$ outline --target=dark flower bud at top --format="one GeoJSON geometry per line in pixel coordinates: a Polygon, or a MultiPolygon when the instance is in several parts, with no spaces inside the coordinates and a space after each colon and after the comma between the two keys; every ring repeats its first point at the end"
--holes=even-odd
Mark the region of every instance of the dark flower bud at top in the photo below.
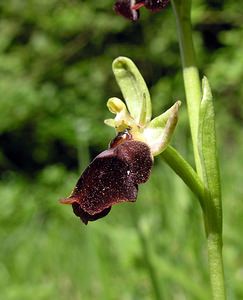
{"type": "Polygon", "coordinates": [[[132,9],[132,6],[136,4],[136,1],[134,0],[117,0],[114,5],[114,8],[115,12],[125,17],[126,18],[131,20],[134,21],[138,20],[139,16],[139,11],[135,10],[137,9],[132,9]]]}
{"type": "MultiPolygon", "coordinates": [[[[141,7],[141,5],[142,3],[144,7],[152,11],[158,11],[166,7],[169,2],[169,0],[145,0],[143,1],[136,1],[136,3],[138,6],[138,8],[137,9],[141,7]],[[140,7],[139,5],[140,3],[140,7]]],[[[136,9],[136,5],[135,6],[134,4],[133,9],[136,9]]]]}
{"type": "Polygon", "coordinates": [[[138,20],[139,16],[139,9],[143,6],[148,9],[154,12],[159,11],[164,8],[166,7],[169,2],[169,0],[117,0],[114,6],[114,10],[119,14],[130,20],[134,21],[138,20]]]}
{"type": "Polygon", "coordinates": [[[97,156],[85,170],[79,179],[72,193],[68,198],[61,200],[61,203],[68,204],[72,204],[74,213],[86,224],[90,221],[93,221],[103,217],[109,213],[112,205],[122,202],[129,201],[133,202],[137,199],[138,185],[147,181],[149,177],[153,162],[150,149],[145,143],[133,140],[128,131],[119,134],[110,144],[110,149],[104,151],[97,156]]]}

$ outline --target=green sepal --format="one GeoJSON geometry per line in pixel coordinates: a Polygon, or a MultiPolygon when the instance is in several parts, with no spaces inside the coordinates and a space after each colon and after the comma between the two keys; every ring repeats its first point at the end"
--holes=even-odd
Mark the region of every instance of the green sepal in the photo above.
{"type": "Polygon", "coordinates": [[[177,101],[175,104],[166,111],[157,117],[156,117],[150,122],[148,127],[151,128],[156,128],[161,127],[159,128],[164,128],[169,118],[175,111],[175,108],[177,111],[180,105],[181,105],[181,101],[177,101]]]}
{"type": "Polygon", "coordinates": [[[152,120],[149,124],[144,130],[143,134],[147,143],[150,147],[153,156],[155,156],[159,154],[165,150],[169,143],[171,139],[178,120],[178,112],[181,102],[177,101],[174,105],[161,115],[152,120]]]}
{"type": "Polygon", "coordinates": [[[149,92],[145,82],[143,78],[135,64],[129,59],[125,57],[117,57],[113,62],[112,68],[117,82],[120,88],[122,93],[128,109],[131,115],[139,126],[145,126],[151,119],[151,101],[149,92]]]}

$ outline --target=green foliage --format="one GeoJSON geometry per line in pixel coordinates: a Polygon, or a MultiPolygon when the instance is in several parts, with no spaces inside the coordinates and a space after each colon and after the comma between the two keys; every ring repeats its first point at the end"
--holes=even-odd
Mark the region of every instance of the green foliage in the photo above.
{"type": "MultiPolygon", "coordinates": [[[[93,156],[106,147],[114,132],[103,124],[103,120],[111,117],[105,106],[108,97],[121,96],[112,73],[111,62],[118,56],[127,56],[135,61],[149,86],[152,98],[154,115],[158,115],[178,99],[182,101],[178,126],[173,143],[190,159],[192,150],[187,145],[189,134],[175,25],[170,7],[156,15],[141,9],[141,20],[135,25],[114,14],[111,0],[95,1],[61,0],[38,1],[34,0],[12,0],[0,2],[0,168],[1,172],[0,193],[0,281],[1,299],[11,300],[46,299],[150,299],[159,294],[162,299],[208,299],[209,290],[206,257],[206,248],[202,250],[203,229],[199,219],[200,210],[192,195],[184,185],[158,157],[150,181],[142,186],[137,204],[126,204],[113,207],[109,216],[85,227],[72,213],[69,207],[59,205],[57,200],[69,194],[81,171],[93,156]]],[[[243,298],[242,277],[242,237],[243,219],[242,158],[243,148],[242,125],[243,113],[241,103],[243,97],[242,76],[242,25],[239,4],[233,0],[219,1],[209,1],[195,0],[193,4],[193,21],[200,68],[210,80],[215,100],[219,151],[221,165],[224,217],[224,253],[227,284],[230,300],[243,298]]]]}

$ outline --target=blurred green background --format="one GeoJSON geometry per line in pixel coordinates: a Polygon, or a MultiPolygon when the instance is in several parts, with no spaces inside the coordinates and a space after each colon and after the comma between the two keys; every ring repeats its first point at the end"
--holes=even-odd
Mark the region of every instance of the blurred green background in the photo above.
{"type": "MultiPolygon", "coordinates": [[[[121,95],[110,68],[113,59],[120,55],[131,57],[141,71],[151,91],[154,115],[160,114],[179,98],[182,102],[179,123],[172,143],[191,162],[192,156],[175,23],[171,7],[155,15],[142,8],[140,21],[134,24],[116,15],[112,10],[113,0],[94,1],[68,0],[10,0],[0,2],[0,174],[0,299],[8,300],[81,299],[121,300],[152,299],[210,299],[206,244],[200,209],[197,201],[181,180],[157,156],[151,179],[141,187],[136,205],[127,203],[113,207],[111,213],[105,218],[85,226],[73,215],[71,207],[59,205],[58,199],[69,195],[81,172],[92,158],[105,148],[115,133],[102,123],[104,119],[112,117],[106,108],[106,102],[109,97],[121,95]]],[[[223,195],[224,221],[224,256],[229,299],[243,299],[243,177],[243,136],[242,132],[243,116],[243,37],[242,24],[243,14],[236,0],[194,0],[192,13],[195,44],[201,75],[206,74],[213,88],[217,118],[217,128],[223,195]]]]}

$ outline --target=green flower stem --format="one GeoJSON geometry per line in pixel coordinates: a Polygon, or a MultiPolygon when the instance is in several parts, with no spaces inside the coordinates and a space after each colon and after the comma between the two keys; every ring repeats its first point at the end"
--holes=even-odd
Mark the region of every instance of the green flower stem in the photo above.
{"type": "Polygon", "coordinates": [[[222,300],[226,299],[225,291],[224,276],[223,262],[222,253],[222,239],[221,234],[210,232],[207,237],[208,254],[210,273],[211,284],[213,297],[214,300],[222,300]]]}
{"type": "Polygon", "coordinates": [[[217,158],[215,145],[214,124],[214,116],[212,104],[202,104],[201,112],[200,110],[202,95],[199,74],[196,64],[195,54],[193,44],[191,25],[191,0],[172,0],[173,9],[175,14],[182,62],[184,83],[187,102],[189,120],[191,131],[194,155],[197,174],[203,181],[203,192],[200,188],[200,193],[198,193],[198,182],[192,182],[197,177],[191,172],[187,173],[188,170],[186,164],[178,158],[178,165],[170,163],[172,152],[170,148],[165,153],[166,161],[185,182],[198,197],[203,211],[205,226],[207,237],[208,256],[210,277],[212,292],[212,299],[217,300],[222,300],[226,299],[225,290],[222,251],[222,230],[221,221],[222,213],[220,193],[220,184],[217,166],[217,158]],[[204,109],[203,105],[209,106],[204,109]],[[202,118],[205,117],[205,123],[202,118]],[[196,187],[192,187],[195,183],[196,187]]]}
{"type": "Polygon", "coordinates": [[[204,211],[204,204],[203,200],[204,196],[204,188],[203,184],[201,180],[197,174],[188,162],[180,155],[176,149],[171,146],[168,146],[161,154],[161,155],[163,159],[179,176],[186,184],[197,197],[199,200],[202,208],[204,211]]]}
{"type": "Polygon", "coordinates": [[[194,49],[191,31],[191,22],[190,18],[191,0],[173,0],[172,3],[173,8],[176,18],[176,22],[179,40],[180,50],[183,70],[183,74],[185,90],[187,102],[187,106],[191,131],[193,147],[196,169],[200,177],[202,177],[202,169],[197,145],[198,133],[199,114],[199,110],[201,99],[201,87],[198,69],[196,65],[196,62],[194,49]]]}

